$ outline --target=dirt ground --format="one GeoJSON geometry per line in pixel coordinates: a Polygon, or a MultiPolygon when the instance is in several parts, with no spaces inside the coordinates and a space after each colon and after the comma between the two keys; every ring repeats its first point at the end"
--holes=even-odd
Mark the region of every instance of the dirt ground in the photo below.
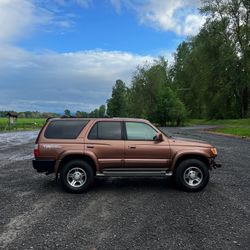
{"type": "Polygon", "coordinates": [[[204,133],[204,126],[189,128],[163,128],[168,132],[176,136],[205,140],[216,146],[219,154],[217,161],[222,163],[222,168],[212,171],[210,182],[205,190],[197,193],[189,193],[177,190],[169,178],[107,178],[97,179],[93,188],[86,193],[78,195],[66,193],[54,179],[53,175],[46,176],[35,172],[32,167],[33,145],[37,132],[21,132],[0,134],[0,248],[5,249],[165,249],[249,249],[250,245],[250,140],[227,137],[204,133]]]}

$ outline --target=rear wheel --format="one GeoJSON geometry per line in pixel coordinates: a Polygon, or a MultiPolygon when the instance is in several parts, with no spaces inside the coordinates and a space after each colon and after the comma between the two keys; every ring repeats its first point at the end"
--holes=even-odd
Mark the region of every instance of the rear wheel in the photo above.
{"type": "Polygon", "coordinates": [[[65,190],[74,193],[81,193],[83,192],[91,186],[94,180],[94,173],[93,169],[88,163],[81,160],[74,160],[65,164],[61,171],[60,176],[61,183],[65,190]]]}
{"type": "Polygon", "coordinates": [[[175,179],[179,187],[187,191],[193,191],[193,192],[202,190],[207,184],[209,180],[209,172],[208,168],[205,163],[197,159],[187,159],[183,161],[177,166],[177,168],[175,174],[175,179]]]}

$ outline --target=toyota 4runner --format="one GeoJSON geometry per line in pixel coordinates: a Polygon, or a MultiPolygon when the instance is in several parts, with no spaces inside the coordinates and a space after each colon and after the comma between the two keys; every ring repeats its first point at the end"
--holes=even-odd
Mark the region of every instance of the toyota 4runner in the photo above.
{"type": "Polygon", "coordinates": [[[217,155],[216,148],[205,142],[180,139],[170,137],[154,126],[149,121],[141,119],[117,118],[95,118],[91,119],[77,118],[50,118],[37,136],[34,152],[33,166],[38,172],[55,173],[56,177],[60,175],[61,184],[68,191],[76,193],[82,192],[92,185],[95,177],[101,176],[116,177],[130,177],[146,176],[150,177],[161,176],[172,176],[178,186],[187,191],[198,191],[204,188],[207,184],[209,180],[209,170],[213,168],[220,167],[220,164],[216,164],[214,159],[217,155]]]}

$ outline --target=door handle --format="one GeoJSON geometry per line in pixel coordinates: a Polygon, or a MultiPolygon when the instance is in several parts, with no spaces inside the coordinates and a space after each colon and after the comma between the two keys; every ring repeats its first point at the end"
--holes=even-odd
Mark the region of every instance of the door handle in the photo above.
{"type": "Polygon", "coordinates": [[[87,148],[94,148],[94,146],[92,145],[87,145],[87,148]]]}
{"type": "Polygon", "coordinates": [[[136,146],[129,146],[130,149],[136,149],[136,146]]]}

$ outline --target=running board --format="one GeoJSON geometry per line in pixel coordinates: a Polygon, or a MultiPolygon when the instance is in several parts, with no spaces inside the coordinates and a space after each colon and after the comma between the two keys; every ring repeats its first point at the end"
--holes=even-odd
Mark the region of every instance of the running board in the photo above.
{"type": "Polygon", "coordinates": [[[168,176],[172,176],[173,172],[172,171],[168,169],[164,169],[160,168],[161,169],[154,168],[156,169],[148,168],[139,169],[141,168],[121,168],[117,169],[113,168],[114,169],[106,169],[102,171],[104,172],[97,172],[96,175],[97,176],[119,177],[157,177],[168,176]]]}

